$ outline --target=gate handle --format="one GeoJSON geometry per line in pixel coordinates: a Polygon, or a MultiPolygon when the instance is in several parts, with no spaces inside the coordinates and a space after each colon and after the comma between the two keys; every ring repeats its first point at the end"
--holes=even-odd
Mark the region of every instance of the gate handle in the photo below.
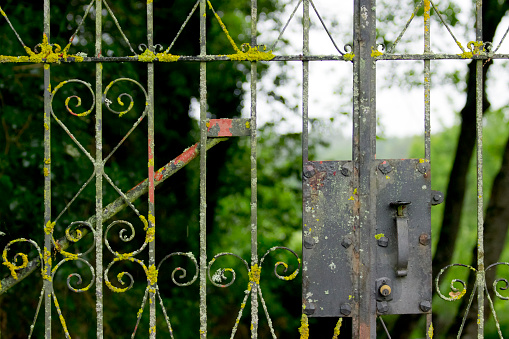
{"type": "Polygon", "coordinates": [[[408,226],[408,218],[405,216],[404,211],[407,205],[411,204],[411,202],[397,201],[395,202],[391,202],[389,206],[397,208],[396,224],[397,232],[397,251],[398,255],[397,262],[397,276],[402,277],[406,276],[408,273],[409,245],[408,226]]]}

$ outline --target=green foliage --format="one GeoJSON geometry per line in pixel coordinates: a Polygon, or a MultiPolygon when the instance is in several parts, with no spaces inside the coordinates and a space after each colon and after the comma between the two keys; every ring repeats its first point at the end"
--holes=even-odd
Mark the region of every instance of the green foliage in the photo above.
{"type": "MultiPolygon", "coordinates": [[[[0,238],[2,249],[12,239],[24,237],[43,243],[43,115],[43,66],[30,64],[0,64],[0,116],[3,132],[0,141],[0,190],[7,198],[0,203],[0,230],[7,235],[0,238]]],[[[79,107],[75,98],[70,98],[69,107],[78,114],[91,108],[93,96],[85,86],[77,83],[61,86],[53,100],[54,114],[70,131],[85,151],[76,144],[53,118],[51,124],[52,176],[52,220],[56,220],[55,238],[61,237],[71,222],[86,219],[95,214],[95,191],[94,168],[86,153],[95,158],[95,114],[77,118],[66,111],[64,103],[67,97],[78,96],[83,100],[79,107]],[[65,208],[92,176],[92,179],[70,206],[65,208]]],[[[161,167],[197,141],[198,125],[188,114],[192,99],[198,97],[199,63],[170,63],[155,65],[155,166],[161,167]]],[[[249,261],[249,235],[236,247],[229,246],[250,223],[231,220],[228,213],[236,204],[226,186],[249,198],[249,178],[245,181],[224,175],[249,176],[249,150],[244,140],[224,143],[210,151],[208,159],[208,198],[209,258],[227,248],[249,261]],[[226,232],[223,215],[232,229],[231,235],[226,232]],[[240,159],[248,160],[238,170],[240,159]]],[[[156,190],[157,259],[176,251],[198,253],[199,207],[199,168],[196,160],[156,190]]],[[[297,135],[291,135],[286,150],[287,162],[278,165],[278,169],[291,168],[270,178],[261,170],[259,226],[261,256],[270,246],[286,244],[299,249],[300,221],[299,156],[289,149],[299,144],[297,135]],[[270,185],[285,178],[292,184],[280,197],[270,185]],[[281,216],[274,215],[277,207],[282,207],[281,216]]],[[[198,305],[198,282],[185,289],[172,283],[172,271],[179,266],[187,270],[187,277],[175,276],[176,282],[189,281],[196,272],[189,260],[173,258],[163,264],[159,278],[161,294],[176,334],[183,338],[196,337],[199,328],[198,305]]],[[[130,337],[146,286],[144,272],[137,265],[119,263],[113,265],[108,276],[114,286],[121,287],[115,276],[124,270],[132,274],[135,282],[132,289],[122,294],[113,293],[104,285],[105,337],[130,337]]],[[[80,286],[75,277],[69,281],[73,287],[83,287],[91,281],[91,273],[86,267],[70,262],[61,266],[55,276],[55,291],[72,336],[95,337],[95,288],[79,294],[69,291],[65,283],[68,275],[78,271],[84,281],[80,286]]],[[[249,63],[218,62],[208,64],[207,78],[209,111],[214,118],[231,118],[239,115],[249,63]]],[[[147,121],[146,117],[105,163],[105,172],[124,193],[147,177],[147,121]]],[[[10,306],[0,311],[0,330],[3,338],[27,337],[43,280],[37,272],[0,297],[0,304],[10,306]]],[[[126,108],[131,100],[126,96],[121,96],[124,106],[118,104],[117,99],[123,92],[131,95],[134,105],[133,110],[121,117],[111,112],[103,104],[103,158],[110,154],[142,114],[146,100],[142,90],[133,83],[121,81],[112,86],[106,97],[112,101],[111,108],[118,111],[126,108]]],[[[231,289],[210,290],[209,326],[217,325],[209,336],[221,338],[232,328],[247,282],[247,273],[238,268],[238,281],[231,289]]],[[[273,322],[280,325],[282,333],[294,333],[298,319],[286,320],[290,303],[295,314],[300,312],[299,300],[286,300],[278,294],[290,283],[278,281],[270,271],[276,262],[267,258],[262,275],[263,296],[276,307],[269,307],[273,322]]],[[[32,48],[42,41],[42,4],[25,1],[6,1],[1,5],[25,43],[32,48]]],[[[50,41],[64,47],[83,17],[89,0],[52,0],[50,41]]],[[[169,3],[154,1],[154,42],[168,47],[194,4],[188,1],[178,0],[169,3]]],[[[145,2],[132,1],[108,2],[133,49],[139,54],[138,45],[146,43],[145,2]]],[[[213,5],[238,45],[249,41],[250,25],[247,19],[250,14],[249,2],[214,0],[213,5]]],[[[106,238],[113,250],[124,253],[140,248],[144,239],[143,225],[132,210],[126,209],[102,226],[106,229],[114,219],[131,222],[137,232],[132,242],[122,242],[119,232],[126,227],[122,224],[111,227],[106,238]]],[[[54,89],[60,82],[76,78],[91,84],[94,91],[96,66],[92,63],[51,65],[51,85],[54,89]]],[[[109,13],[103,10],[103,56],[128,56],[133,54],[109,13]]],[[[123,77],[134,79],[146,87],[146,65],[139,63],[103,63],[103,89],[113,80],[123,77]]],[[[95,54],[95,13],[92,9],[72,43],[70,53],[95,54]]],[[[198,11],[191,19],[171,51],[175,54],[195,55],[199,53],[198,11]]],[[[208,52],[220,54],[234,53],[225,35],[209,10],[207,29],[208,52]]],[[[9,26],[1,19],[2,55],[26,55],[9,26]]],[[[259,14],[274,19],[275,0],[259,1],[259,14]]],[[[103,178],[103,201],[105,205],[119,196],[117,191],[103,178]]],[[[148,307],[144,309],[137,336],[148,334],[148,307]]],[[[53,306],[53,336],[64,337],[62,326],[53,306]]],[[[297,268],[296,258],[278,252],[274,256],[289,263],[289,273],[297,268]]],[[[32,248],[14,245],[8,259],[19,251],[28,253],[31,259],[36,255],[32,248]]],[[[44,323],[42,311],[34,328],[34,337],[42,337],[44,323]]],[[[167,327],[158,304],[158,332],[165,336],[167,327]]],[[[148,214],[146,197],[133,204],[144,216],[148,214]]],[[[81,252],[94,245],[90,239],[81,241],[72,251],[81,252]]],[[[260,161],[271,163],[269,150],[261,146],[260,161]]],[[[247,307],[242,324],[243,331],[249,331],[249,312],[247,307]]],[[[292,284],[292,295],[299,295],[300,283],[297,278],[292,284]]],[[[104,265],[108,265],[114,257],[105,249],[104,265]]],[[[84,258],[93,264],[95,259],[93,252],[84,258]]],[[[249,213],[249,200],[239,208],[249,213]]],[[[0,273],[3,278],[9,271],[1,265],[0,273]]],[[[62,259],[61,255],[54,254],[53,264],[62,259]]],[[[147,260],[147,250],[136,257],[147,260]]],[[[258,70],[261,75],[267,67],[259,64],[258,70]]],[[[269,328],[262,320],[263,332],[269,328]]]]}

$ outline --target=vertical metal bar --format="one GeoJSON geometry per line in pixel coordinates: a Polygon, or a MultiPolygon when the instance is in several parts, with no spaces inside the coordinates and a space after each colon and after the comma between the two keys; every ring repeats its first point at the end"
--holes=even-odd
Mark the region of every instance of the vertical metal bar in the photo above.
{"type": "MultiPolygon", "coordinates": [[[[50,128],[51,106],[50,73],[50,65],[45,63],[44,68],[44,144],[44,189],[44,225],[51,226],[51,132],[50,128]]],[[[51,296],[53,288],[51,278],[51,262],[48,256],[48,260],[44,260],[44,289],[45,325],[45,339],[51,339],[51,318],[52,306],[51,296]]],[[[44,26],[43,30],[49,41],[50,37],[50,0],[44,0],[44,26]]],[[[52,227],[45,228],[44,252],[45,256],[51,251],[51,247],[52,227]]]]}
{"type": "MultiPolygon", "coordinates": [[[[430,59],[426,59],[424,62],[424,100],[425,108],[424,106],[425,124],[424,136],[425,152],[425,159],[430,161],[430,127],[431,129],[430,122],[430,92],[431,84],[430,59]]],[[[430,39],[431,32],[430,31],[430,11],[431,5],[430,0],[424,0],[424,54],[431,54],[430,39]]],[[[432,313],[426,315],[426,339],[431,339],[432,333],[432,313]]]]}
{"type": "Polygon", "coordinates": [[[359,209],[354,211],[355,219],[355,228],[359,261],[354,268],[355,272],[358,276],[358,304],[355,308],[354,319],[354,338],[376,338],[376,304],[374,300],[374,283],[373,272],[375,272],[374,261],[375,252],[370,249],[373,243],[376,221],[376,178],[373,169],[376,151],[376,69],[375,60],[371,55],[371,49],[376,47],[376,15],[375,10],[376,0],[356,0],[354,10],[355,23],[354,30],[354,43],[355,55],[359,57],[354,60],[354,93],[358,92],[354,97],[354,148],[353,152],[358,183],[358,191],[359,209]]]}
{"type": "MultiPolygon", "coordinates": [[[[251,135],[251,154],[250,158],[251,162],[251,238],[251,265],[252,267],[258,263],[257,230],[257,129],[257,113],[256,109],[257,105],[257,61],[251,62],[251,77],[250,81],[251,99],[251,118],[250,123],[251,135]]],[[[251,295],[251,338],[256,339],[258,336],[258,284],[252,284],[251,295]]],[[[251,0],[251,46],[257,46],[257,0],[251,0]]]]}
{"type": "MultiPolygon", "coordinates": [[[[425,159],[430,160],[430,96],[431,80],[430,63],[430,59],[426,59],[424,62],[424,92],[425,114],[425,129],[424,133],[425,143],[425,159]]],[[[424,0],[424,54],[431,54],[430,41],[430,0],[424,0]]]]}
{"type": "MultiPolygon", "coordinates": [[[[155,258],[155,204],[154,181],[154,168],[155,164],[154,160],[154,63],[150,62],[147,66],[147,72],[148,104],[148,181],[149,185],[148,218],[149,228],[147,232],[154,232],[153,240],[149,244],[149,267],[155,269],[156,265],[155,258]]],[[[149,333],[151,339],[156,339],[156,311],[155,286],[150,286],[149,293],[149,310],[149,324],[150,328],[149,333]]],[[[153,40],[153,1],[147,1],[147,45],[149,50],[154,51],[153,40]]],[[[155,284],[151,280],[149,284],[155,284]]]]}
{"type": "MultiPolygon", "coordinates": [[[[477,295],[478,301],[478,338],[484,338],[484,301],[485,279],[484,254],[484,249],[483,228],[484,224],[483,209],[483,120],[483,60],[476,60],[476,119],[477,141],[477,239],[477,281],[478,291],[477,295]]],[[[482,27],[483,23],[482,18],[482,0],[476,0],[476,41],[482,41],[483,37],[482,27]]]]}
{"type": "MultiPolygon", "coordinates": [[[[302,121],[303,125],[302,136],[302,153],[303,165],[308,161],[308,143],[309,139],[308,132],[309,134],[308,125],[308,116],[309,84],[309,61],[302,61],[303,73],[302,113],[303,116],[302,121]]],[[[305,56],[309,55],[309,31],[310,27],[309,10],[309,0],[303,0],[303,55],[305,56]]]]}
{"type": "MultiPolygon", "coordinates": [[[[103,251],[102,240],[103,236],[102,223],[102,211],[103,207],[102,194],[103,161],[102,156],[102,101],[103,97],[102,92],[102,62],[96,63],[96,116],[95,127],[96,149],[95,162],[96,188],[96,230],[95,234],[96,240],[96,300],[97,326],[97,338],[103,338],[103,251]]],[[[96,0],[96,14],[95,18],[96,28],[96,32],[95,51],[96,57],[101,57],[102,39],[102,0],[96,0]]]]}
{"type": "MultiPolygon", "coordinates": [[[[200,66],[200,147],[200,338],[205,339],[207,336],[207,316],[206,293],[207,260],[206,253],[206,155],[207,133],[206,121],[207,115],[207,96],[206,73],[206,63],[201,61],[200,66]]],[[[201,0],[200,5],[200,56],[206,56],[206,0],[201,0]]]]}

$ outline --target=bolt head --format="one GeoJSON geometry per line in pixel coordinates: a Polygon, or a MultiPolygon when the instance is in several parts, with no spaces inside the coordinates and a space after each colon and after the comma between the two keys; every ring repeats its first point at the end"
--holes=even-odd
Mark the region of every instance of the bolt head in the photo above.
{"type": "Polygon", "coordinates": [[[346,176],[350,176],[350,170],[347,168],[343,167],[341,170],[342,175],[346,176]]]}
{"type": "Polygon", "coordinates": [[[423,234],[420,235],[419,239],[419,243],[424,246],[425,246],[429,245],[430,241],[428,234],[423,233],[423,234]]]}
{"type": "Polygon", "coordinates": [[[315,238],[309,237],[305,237],[304,240],[304,246],[306,249],[310,249],[314,248],[314,247],[316,243],[314,239],[315,238]]]}
{"type": "Polygon", "coordinates": [[[430,311],[432,307],[431,306],[431,302],[426,300],[420,302],[419,306],[421,310],[421,311],[425,312],[429,312],[430,311]]]}
{"type": "Polygon", "coordinates": [[[313,166],[309,165],[305,166],[303,173],[304,176],[308,178],[312,177],[315,173],[315,170],[313,166]]]}
{"type": "Polygon", "coordinates": [[[381,172],[385,175],[389,173],[393,170],[393,168],[388,162],[384,161],[381,163],[380,163],[378,167],[381,172]]]}
{"type": "Polygon", "coordinates": [[[383,302],[377,302],[377,309],[378,313],[384,313],[388,312],[389,309],[388,304],[386,301],[381,301],[383,302]]]}
{"type": "Polygon", "coordinates": [[[352,244],[352,240],[349,238],[347,237],[343,239],[342,244],[343,247],[346,248],[350,247],[352,244]]]}
{"type": "Polygon", "coordinates": [[[389,239],[386,237],[382,237],[377,241],[379,246],[383,247],[387,247],[388,245],[389,239]]]}
{"type": "Polygon", "coordinates": [[[307,303],[305,308],[303,309],[303,313],[307,315],[311,315],[314,314],[315,310],[315,306],[314,303],[307,303]]]}
{"type": "Polygon", "coordinates": [[[340,306],[340,310],[341,314],[342,314],[346,316],[350,315],[352,310],[351,305],[349,303],[345,303],[340,306]]]}

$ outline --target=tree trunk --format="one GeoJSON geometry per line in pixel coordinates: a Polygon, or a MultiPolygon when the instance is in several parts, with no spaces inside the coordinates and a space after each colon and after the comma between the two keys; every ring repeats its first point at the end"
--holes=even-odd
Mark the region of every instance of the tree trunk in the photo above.
{"type": "MultiPolygon", "coordinates": [[[[449,182],[445,196],[443,217],[436,252],[432,262],[433,278],[444,267],[451,263],[459,230],[465,194],[468,168],[476,142],[476,61],[472,60],[468,67],[469,71],[467,81],[467,97],[465,105],[460,113],[462,121],[453,166],[449,178],[449,182]]],[[[483,27],[484,41],[492,41],[497,28],[509,7],[506,2],[500,4],[494,0],[483,2],[483,27]]],[[[417,324],[419,317],[400,317],[393,327],[392,333],[394,337],[401,338],[407,333],[411,333],[417,324]]],[[[486,95],[486,75],[492,61],[485,63],[483,70],[483,112],[486,112],[490,105],[486,95]]],[[[444,324],[439,323],[435,326],[440,333],[444,333],[444,324]]],[[[487,248],[485,255],[494,253],[495,249],[487,248]]],[[[458,322],[458,327],[461,323],[461,315],[458,322]]],[[[464,298],[463,303],[467,302],[468,298],[464,298]]],[[[497,238],[502,240],[506,238],[497,238]]]]}

